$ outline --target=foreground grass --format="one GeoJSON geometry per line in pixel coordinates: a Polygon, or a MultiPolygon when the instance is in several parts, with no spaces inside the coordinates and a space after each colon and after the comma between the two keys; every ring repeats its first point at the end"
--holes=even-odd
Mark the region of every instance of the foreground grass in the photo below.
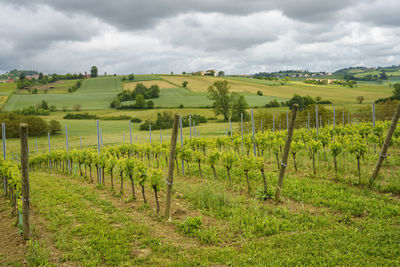
{"type": "MultiPolygon", "coordinates": [[[[63,261],[85,265],[152,265],[165,266],[224,265],[243,266],[266,265],[270,266],[287,265],[400,265],[400,211],[398,200],[371,190],[338,183],[333,180],[326,180],[316,177],[298,177],[290,175],[286,179],[283,194],[285,201],[281,204],[257,200],[257,194],[248,196],[245,192],[244,184],[237,180],[241,176],[233,174],[235,186],[230,186],[220,169],[218,180],[213,179],[211,173],[205,168],[205,181],[195,177],[175,177],[175,195],[184,209],[192,210],[183,218],[190,221],[192,214],[200,214],[205,222],[196,232],[182,232],[179,221],[174,222],[177,226],[173,235],[189,233],[191,238],[199,241],[200,245],[195,246],[173,245],[168,242],[168,233],[161,239],[155,237],[151,234],[166,223],[153,218],[154,223],[145,225],[130,215],[130,211],[116,206],[115,201],[110,201],[105,195],[113,196],[112,192],[107,192],[72,177],[39,173],[33,173],[31,177],[33,206],[48,222],[48,228],[52,233],[57,248],[63,252],[63,261]]],[[[268,184],[276,184],[276,176],[268,175],[268,184]]],[[[253,172],[253,186],[261,183],[253,172]]],[[[144,217],[149,216],[145,209],[138,208],[144,217]]]]}

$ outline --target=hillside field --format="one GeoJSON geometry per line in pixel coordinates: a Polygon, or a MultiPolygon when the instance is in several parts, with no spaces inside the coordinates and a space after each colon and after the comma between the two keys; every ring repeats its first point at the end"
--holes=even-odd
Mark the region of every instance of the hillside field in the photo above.
{"type": "MultiPolygon", "coordinates": [[[[391,96],[392,88],[385,84],[365,83],[359,83],[353,88],[330,85],[323,86],[306,84],[300,81],[291,81],[283,85],[279,82],[238,77],[222,77],[175,75],[135,75],[135,80],[131,82],[121,82],[121,76],[108,76],[84,80],[80,89],[73,93],[66,93],[67,87],[74,84],[73,80],[58,84],[54,91],[49,90],[48,94],[13,94],[6,104],[4,110],[9,111],[34,106],[44,100],[50,105],[55,105],[59,110],[63,108],[72,109],[75,104],[81,104],[83,110],[108,109],[111,102],[123,88],[131,90],[139,82],[145,83],[147,87],[157,83],[161,89],[160,98],[152,99],[156,107],[177,107],[182,104],[186,107],[208,107],[213,104],[207,97],[207,88],[216,81],[228,80],[232,91],[243,93],[250,106],[260,107],[272,100],[284,101],[290,98],[295,94],[308,95],[315,97],[320,96],[324,100],[329,100],[338,105],[352,105],[356,103],[357,96],[364,96],[366,102],[371,102],[379,98],[391,96]],[[183,81],[189,81],[187,88],[181,88],[183,81]],[[260,90],[264,96],[259,96],[255,93],[260,90]]],[[[0,88],[0,92],[6,96],[16,88],[8,87],[0,88]]]]}
{"type": "Polygon", "coordinates": [[[328,85],[325,86],[306,84],[302,82],[289,82],[285,85],[280,85],[273,81],[252,79],[239,77],[224,77],[198,76],[184,76],[166,75],[161,77],[170,82],[176,84],[181,84],[184,80],[188,81],[188,88],[196,92],[206,92],[207,88],[216,81],[222,81],[225,79],[229,81],[231,86],[232,91],[245,92],[255,94],[258,90],[262,91],[264,96],[286,98],[291,98],[295,93],[303,96],[308,95],[315,97],[320,96],[322,99],[331,101],[335,104],[346,104],[355,103],[357,96],[361,95],[365,97],[365,101],[371,102],[379,98],[391,96],[392,88],[382,85],[360,83],[355,88],[351,88],[342,86],[328,85]]]}

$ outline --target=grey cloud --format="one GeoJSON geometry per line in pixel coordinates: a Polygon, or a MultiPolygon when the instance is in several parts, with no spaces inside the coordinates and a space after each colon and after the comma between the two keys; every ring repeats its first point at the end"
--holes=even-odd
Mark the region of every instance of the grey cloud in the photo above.
{"type": "Polygon", "coordinates": [[[400,63],[399,25],[396,12],[400,7],[396,0],[379,1],[371,0],[347,0],[325,1],[310,0],[230,1],[190,0],[185,2],[174,0],[133,1],[127,0],[112,1],[78,0],[63,1],[58,0],[0,0],[0,71],[18,68],[39,69],[46,72],[82,72],[94,64],[98,65],[101,72],[116,73],[167,73],[211,68],[224,69],[228,73],[246,73],[265,70],[270,71],[287,68],[296,68],[331,71],[341,67],[360,64],[379,65],[400,63]]]}
{"type": "MultiPolygon", "coordinates": [[[[350,0],[321,1],[309,0],[271,0],[267,1],[259,0],[234,1],[226,0],[213,1],[209,0],[188,0],[184,1],[172,0],[133,1],[129,0],[110,1],[88,0],[84,1],[80,0],[14,0],[12,3],[17,6],[33,6],[45,4],[63,12],[68,12],[72,14],[84,13],[101,19],[123,30],[135,30],[152,27],[163,19],[172,17],[190,12],[202,12],[206,13],[215,12],[231,15],[246,15],[257,12],[276,10],[281,10],[286,15],[291,18],[304,21],[322,21],[332,18],[336,13],[342,9],[355,4],[361,0],[350,0]]],[[[0,2],[10,2],[6,0],[0,0],[0,2]]]]}

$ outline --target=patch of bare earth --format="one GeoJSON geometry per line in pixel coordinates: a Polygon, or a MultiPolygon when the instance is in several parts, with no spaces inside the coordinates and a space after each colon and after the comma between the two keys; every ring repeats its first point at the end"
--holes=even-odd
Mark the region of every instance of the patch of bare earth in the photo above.
{"type": "Polygon", "coordinates": [[[0,265],[14,264],[18,263],[22,265],[26,265],[25,257],[27,250],[27,244],[19,233],[19,229],[15,225],[17,217],[11,216],[11,209],[6,200],[2,196],[0,199],[0,265]]]}

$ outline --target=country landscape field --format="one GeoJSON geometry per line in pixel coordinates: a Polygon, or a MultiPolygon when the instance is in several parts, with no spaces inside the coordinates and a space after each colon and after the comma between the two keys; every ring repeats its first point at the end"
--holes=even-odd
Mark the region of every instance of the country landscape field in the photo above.
{"type": "Polygon", "coordinates": [[[172,2],[108,1],[65,3],[42,1],[0,1],[0,24],[4,29],[0,38],[0,122],[1,126],[0,195],[0,266],[400,266],[400,83],[398,24],[395,19],[398,2],[371,0],[368,4],[358,0],[347,3],[304,1],[289,4],[284,1],[268,1],[264,3],[232,1],[208,2],[193,1],[182,4],[172,2]]]}

